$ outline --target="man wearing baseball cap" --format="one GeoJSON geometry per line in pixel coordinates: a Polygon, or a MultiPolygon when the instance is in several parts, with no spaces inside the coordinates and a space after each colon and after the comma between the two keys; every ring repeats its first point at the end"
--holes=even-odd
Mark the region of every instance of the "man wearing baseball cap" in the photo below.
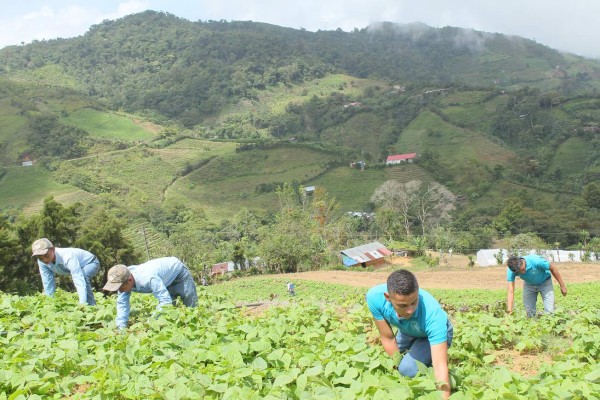
{"type": "Polygon", "coordinates": [[[177,257],[166,257],[151,260],[145,263],[128,267],[121,264],[113,266],[108,272],[107,281],[103,289],[107,291],[118,291],[116,324],[119,329],[127,328],[130,310],[130,298],[131,292],[152,293],[159,302],[157,309],[161,309],[165,305],[173,304],[177,296],[181,297],[184,304],[189,307],[196,307],[198,300],[195,283],[191,274],[187,267],[177,257]]]}
{"type": "Polygon", "coordinates": [[[53,296],[56,288],[55,279],[55,275],[71,275],[79,297],[79,304],[96,305],[93,293],[91,282],[92,277],[96,275],[99,269],[100,264],[98,258],[93,254],[85,250],[77,248],[63,248],[55,247],[49,239],[42,238],[35,241],[32,245],[32,257],[36,257],[40,273],[45,294],[49,296],[53,296]]]}

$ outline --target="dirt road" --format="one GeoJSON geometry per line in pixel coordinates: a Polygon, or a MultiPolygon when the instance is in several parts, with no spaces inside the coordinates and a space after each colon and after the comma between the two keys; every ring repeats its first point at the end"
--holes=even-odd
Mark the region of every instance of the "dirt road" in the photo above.
{"type": "MultiPolygon", "coordinates": [[[[506,268],[502,266],[490,267],[458,268],[439,268],[432,270],[414,272],[422,288],[455,289],[502,289],[506,288],[506,268]]],[[[368,272],[356,271],[315,271],[291,274],[285,274],[285,278],[312,280],[361,287],[370,287],[386,281],[387,277],[392,269],[386,268],[385,271],[368,272]]],[[[596,281],[600,281],[600,263],[554,263],[558,268],[566,284],[596,281]]],[[[517,287],[521,287],[523,281],[517,278],[517,287]]],[[[398,268],[406,268],[410,270],[410,266],[398,265],[398,268]]]]}

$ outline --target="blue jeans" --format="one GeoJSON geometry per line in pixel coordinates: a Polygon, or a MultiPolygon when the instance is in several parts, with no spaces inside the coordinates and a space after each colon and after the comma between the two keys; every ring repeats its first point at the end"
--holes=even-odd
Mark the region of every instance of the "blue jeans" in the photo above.
{"type": "MultiPolygon", "coordinates": [[[[396,339],[400,352],[407,352],[403,357],[398,367],[398,370],[402,376],[413,377],[419,372],[416,360],[424,364],[428,367],[432,366],[431,346],[427,337],[422,338],[409,336],[399,331],[396,337],[396,339]]],[[[448,319],[447,326],[447,343],[449,348],[451,346],[453,335],[453,327],[450,321],[448,319]]]]}
{"type": "Polygon", "coordinates": [[[198,302],[198,298],[195,284],[192,276],[189,270],[184,266],[171,285],[167,287],[168,292],[173,300],[173,305],[175,305],[175,299],[179,296],[187,307],[195,307],[198,302]]]}
{"type": "Polygon", "coordinates": [[[86,285],[86,301],[88,305],[96,305],[96,303],[93,292],[92,287],[91,279],[97,274],[100,264],[96,258],[93,262],[82,267],[83,272],[86,285]]]}
{"type": "Polygon", "coordinates": [[[536,315],[536,305],[538,292],[541,295],[545,312],[548,313],[552,313],[554,309],[555,300],[553,287],[551,278],[538,285],[534,285],[524,282],[523,291],[523,301],[527,316],[532,317],[536,315]]]}

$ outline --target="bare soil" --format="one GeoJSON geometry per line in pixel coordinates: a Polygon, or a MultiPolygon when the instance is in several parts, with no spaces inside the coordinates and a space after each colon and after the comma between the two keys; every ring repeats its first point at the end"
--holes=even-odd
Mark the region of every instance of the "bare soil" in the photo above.
{"type": "MultiPolygon", "coordinates": [[[[413,270],[418,279],[420,286],[424,288],[447,289],[506,289],[506,266],[482,267],[468,267],[469,261],[466,256],[456,255],[450,256],[442,257],[439,267],[424,270],[413,266],[413,260],[406,257],[393,257],[387,265],[375,271],[365,271],[359,268],[354,270],[324,271],[313,271],[300,273],[280,275],[286,278],[299,279],[347,285],[358,287],[371,287],[386,281],[388,275],[394,270],[401,268],[413,270]]],[[[512,370],[525,376],[531,376],[536,375],[543,364],[551,363],[555,353],[550,351],[533,354],[523,353],[513,349],[501,349],[493,352],[496,356],[495,365],[503,365],[512,370]]],[[[557,266],[566,284],[600,281],[600,263],[557,262],[552,264],[557,266]]],[[[379,346],[379,336],[375,331],[367,335],[369,344],[379,346]]],[[[251,313],[263,313],[265,309],[258,309],[251,313]]],[[[517,286],[522,286],[522,280],[517,279],[517,286]]]]}
{"type": "MultiPolygon", "coordinates": [[[[414,271],[420,286],[425,289],[429,288],[438,289],[506,289],[506,266],[480,267],[466,267],[469,261],[460,260],[460,256],[453,256],[448,262],[447,266],[442,266],[426,270],[414,271]]],[[[281,275],[287,278],[317,281],[360,287],[370,287],[385,282],[390,272],[396,269],[404,268],[409,270],[413,269],[410,258],[402,257],[396,257],[391,260],[391,266],[387,266],[375,271],[363,271],[359,268],[355,270],[313,271],[281,275]]],[[[562,277],[567,286],[571,283],[579,283],[595,281],[600,281],[600,263],[558,262],[552,264],[558,267],[562,277]]],[[[522,280],[517,279],[517,287],[522,286],[522,280]]]]}

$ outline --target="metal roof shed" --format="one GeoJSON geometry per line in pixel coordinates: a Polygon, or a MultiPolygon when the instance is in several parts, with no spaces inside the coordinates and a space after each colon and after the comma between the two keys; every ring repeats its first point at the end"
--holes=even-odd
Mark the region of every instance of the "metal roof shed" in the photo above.
{"type": "Polygon", "coordinates": [[[373,242],[371,243],[348,249],[341,251],[342,261],[343,264],[348,267],[354,266],[359,264],[364,267],[371,265],[382,265],[385,261],[385,257],[392,254],[390,250],[389,250],[379,242],[373,242]]]}

